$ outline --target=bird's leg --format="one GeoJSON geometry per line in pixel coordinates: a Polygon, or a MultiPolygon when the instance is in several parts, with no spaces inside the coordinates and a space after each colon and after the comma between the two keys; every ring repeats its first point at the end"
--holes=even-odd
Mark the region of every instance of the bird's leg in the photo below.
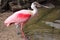
{"type": "Polygon", "coordinates": [[[26,40],[26,38],[23,31],[23,23],[21,23],[21,29],[22,37],[26,40]]]}
{"type": "Polygon", "coordinates": [[[22,37],[25,37],[23,30],[23,23],[21,23],[21,27],[22,37]]]}
{"type": "Polygon", "coordinates": [[[16,30],[18,35],[22,33],[20,33],[20,29],[19,25],[16,25],[16,30]]]}

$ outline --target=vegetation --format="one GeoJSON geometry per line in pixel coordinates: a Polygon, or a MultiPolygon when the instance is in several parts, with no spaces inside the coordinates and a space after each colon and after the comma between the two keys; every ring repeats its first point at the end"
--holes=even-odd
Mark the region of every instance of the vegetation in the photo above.
{"type": "Polygon", "coordinates": [[[26,35],[32,37],[33,38],[34,33],[41,34],[42,33],[55,34],[59,34],[60,36],[59,32],[60,34],[60,30],[55,28],[53,28],[50,26],[45,24],[43,21],[51,21],[52,22],[58,19],[59,19],[60,15],[60,9],[55,8],[53,9],[49,9],[41,8],[39,11],[39,16],[36,17],[30,20],[25,26],[24,31],[26,35]],[[45,9],[45,10],[44,11],[44,9],[45,9]]]}

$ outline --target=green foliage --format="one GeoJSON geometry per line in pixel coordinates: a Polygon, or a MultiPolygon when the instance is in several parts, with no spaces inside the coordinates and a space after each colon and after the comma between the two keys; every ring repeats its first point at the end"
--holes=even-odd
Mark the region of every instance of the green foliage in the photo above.
{"type": "MultiPolygon", "coordinates": [[[[24,28],[24,30],[25,34],[31,37],[33,37],[34,33],[38,32],[39,33],[46,33],[44,32],[54,34],[52,33],[56,34],[60,34],[59,33],[60,30],[56,29],[54,29],[50,26],[49,26],[42,22],[43,21],[56,21],[54,20],[59,19],[60,15],[60,9],[56,8],[52,9],[48,9],[43,8],[39,9],[39,12],[38,16],[32,19],[28,22],[27,23],[24,28]]],[[[31,38],[31,39],[35,40],[32,38],[31,38]]]]}

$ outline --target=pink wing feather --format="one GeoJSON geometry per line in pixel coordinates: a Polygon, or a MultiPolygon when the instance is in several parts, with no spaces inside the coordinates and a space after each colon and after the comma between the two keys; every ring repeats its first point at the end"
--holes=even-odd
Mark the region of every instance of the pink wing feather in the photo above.
{"type": "Polygon", "coordinates": [[[4,22],[5,25],[8,26],[12,23],[17,23],[18,24],[22,22],[26,22],[31,16],[31,14],[29,13],[14,13],[14,14],[8,17],[4,22]]]}

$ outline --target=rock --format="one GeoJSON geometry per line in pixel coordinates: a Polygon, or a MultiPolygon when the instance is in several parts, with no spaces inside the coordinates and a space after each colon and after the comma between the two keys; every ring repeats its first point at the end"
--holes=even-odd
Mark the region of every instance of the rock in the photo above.
{"type": "Polygon", "coordinates": [[[45,24],[50,25],[48,26],[54,27],[58,29],[60,29],[60,24],[52,22],[45,22],[45,24]]]}

